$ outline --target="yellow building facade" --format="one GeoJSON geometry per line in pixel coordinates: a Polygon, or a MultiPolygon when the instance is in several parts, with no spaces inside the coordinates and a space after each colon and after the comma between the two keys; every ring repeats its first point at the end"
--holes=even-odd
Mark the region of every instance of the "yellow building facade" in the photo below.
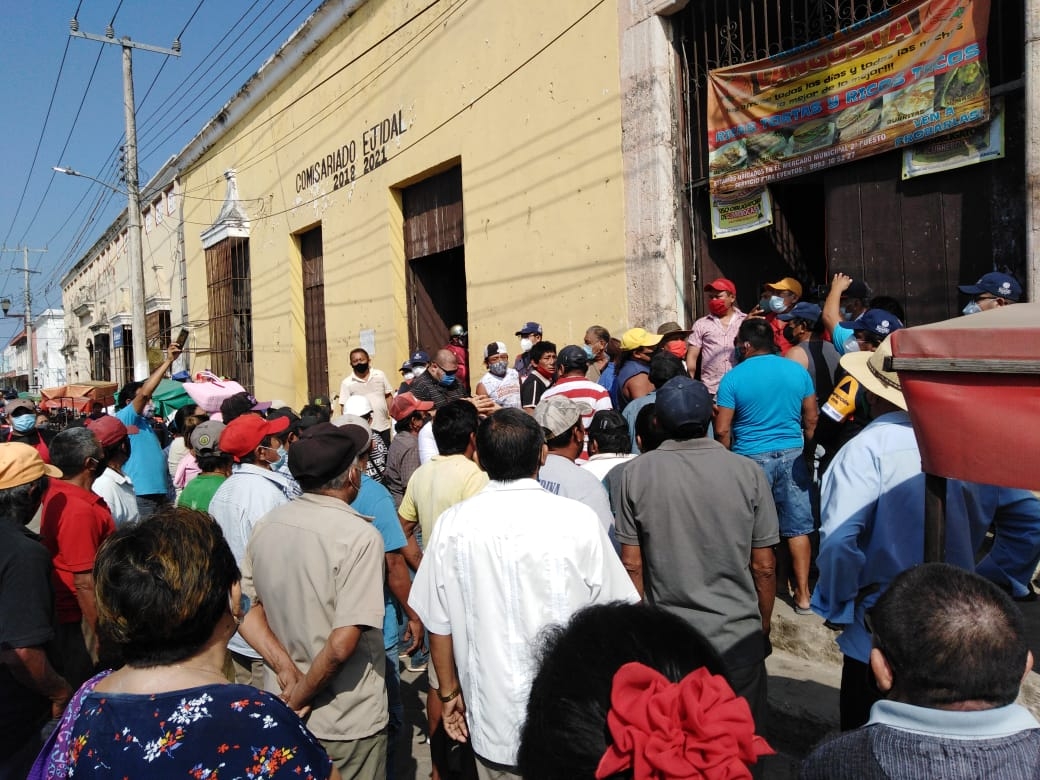
{"type": "Polygon", "coordinates": [[[311,394],[334,394],[349,371],[349,350],[362,344],[393,383],[397,368],[413,349],[434,349],[447,343],[449,327],[457,321],[468,328],[471,376],[479,379],[483,346],[498,339],[519,352],[515,331],[526,321],[538,321],[555,344],[581,343],[586,328],[595,323],[620,332],[628,321],[617,6],[601,0],[498,2],[490,0],[445,0],[419,3],[408,0],[356,0],[323,5],[180,155],[179,168],[192,370],[208,368],[235,374],[261,398],[280,398],[298,409],[311,394]]]}

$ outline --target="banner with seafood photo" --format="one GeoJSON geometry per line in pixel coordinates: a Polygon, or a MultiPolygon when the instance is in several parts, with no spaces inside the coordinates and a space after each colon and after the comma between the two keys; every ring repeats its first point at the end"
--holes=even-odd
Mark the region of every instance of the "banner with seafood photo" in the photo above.
{"type": "Polygon", "coordinates": [[[709,190],[714,193],[744,190],[913,144],[988,122],[990,111],[986,50],[990,0],[908,0],[818,41],[760,60],[710,71],[708,89],[709,190]]]}

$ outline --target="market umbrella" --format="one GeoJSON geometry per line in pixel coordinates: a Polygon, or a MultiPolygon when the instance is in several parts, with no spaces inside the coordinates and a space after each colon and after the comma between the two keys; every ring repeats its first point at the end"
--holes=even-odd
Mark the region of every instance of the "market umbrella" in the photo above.
{"type": "Polygon", "coordinates": [[[193,405],[196,403],[186,391],[183,383],[168,379],[162,379],[152,396],[152,400],[156,408],[156,412],[166,419],[177,410],[185,406],[193,405]]]}

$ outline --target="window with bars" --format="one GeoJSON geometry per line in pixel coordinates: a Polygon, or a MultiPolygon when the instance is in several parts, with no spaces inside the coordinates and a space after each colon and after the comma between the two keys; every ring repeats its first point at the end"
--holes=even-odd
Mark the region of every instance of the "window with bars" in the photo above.
{"type": "Polygon", "coordinates": [[[254,379],[249,241],[243,238],[228,238],[205,250],[207,277],[207,288],[210,319],[209,327],[210,345],[210,369],[219,375],[231,377],[247,388],[252,388],[254,379]]]}
{"type": "Polygon", "coordinates": [[[303,281],[308,393],[310,397],[329,394],[328,354],[325,313],[322,230],[319,226],[299,235],[303,281]]]}
{"type": "Polygon", "coordinates": [[[91,379],[97,381],[112,381],[110,338],[108,334],[97,334],[92,342],[88,341],[87,346],[91,363],[91,379]]]}

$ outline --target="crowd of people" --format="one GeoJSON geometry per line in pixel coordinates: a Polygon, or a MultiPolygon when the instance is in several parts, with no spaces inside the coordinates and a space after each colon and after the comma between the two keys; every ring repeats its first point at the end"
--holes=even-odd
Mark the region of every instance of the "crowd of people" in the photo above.
{"type": "MultiPolygon", "coordinates": [[[[298,412],[239,392],[224,398],[218,414],[190,405],[178,411],[171,443],[151,411],[151,396],[181,350],[174,343],[149,379],[122,387],[112,414],[101,411],[51,437],[38,430],[32,401],[8,402],[10,429],[0,459],[0,777],[102,776],[391,778],[404,723],[400,666],[428,673],[427,718],[437,777],[522,778],[761,777],[769,754],[766,660],[775,599],[787,599],[796,615],[826,619],[844,655],[840,696],[841,736],[820,746],[802,767],[805,777],[1034,777],[1040,724],[1012,702],[1032,663],[1015,599],[1036,599],[1031,580],[1040,555],[1040,501],[1031,492],[949,480],[947,565],[923,565],[924,477],[898,374],[886,367],[890,335],[905,325],[901,304],[840,273],[823,302],[808,301],[793,277],[764,285],[758,305],[743,313],[732,280],[717,279],[704,286],[708,312],[688,329],[674,322],[612,335],[599,324],[588,327],[582,344],[553,344],[536,321],[518,328],[519,356],[498,339],[481,348],[485,374],[469,377],[468,332],[454,325],[442,349],[412,353],[396,387],[359,346],[336,398],[316,397],[298,412]]],[[[959,289],[971,298],[964,314],[1017,302],[1023,293],[1016,279],[996,272],[959,289]]]]}

